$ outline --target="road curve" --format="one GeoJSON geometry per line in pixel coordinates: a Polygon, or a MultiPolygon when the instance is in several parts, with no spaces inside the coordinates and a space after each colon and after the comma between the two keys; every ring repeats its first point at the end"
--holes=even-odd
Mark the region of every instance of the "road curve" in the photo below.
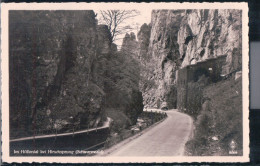
{"type": "Polygon", "coordinates": [[[192,121],[191,117],[185,114],[178,112],[175,110],[170,110],[166,112],[168,116],[167,119],[160,123],[156,126],[152,128],[140,136],[121,147],[109,154],[109,156],[178,156],[183,155],[185,143],[186,143],[190,135],[192,128],[192,121]]]}

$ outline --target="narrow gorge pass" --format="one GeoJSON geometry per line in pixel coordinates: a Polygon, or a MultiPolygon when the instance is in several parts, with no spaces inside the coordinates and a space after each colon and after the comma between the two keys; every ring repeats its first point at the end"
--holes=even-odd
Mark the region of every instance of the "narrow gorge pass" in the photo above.
{"type": "Polygon", "coordinates": [[[214,162],[249,162],[249,86],[248,7],[247,3],[81,3],[1,3],[2,32],[1,41],[2,59],[1,63],[2,83],[2,114],[3,162],[11,162],[106,163],[131,163],[214,162]]]}

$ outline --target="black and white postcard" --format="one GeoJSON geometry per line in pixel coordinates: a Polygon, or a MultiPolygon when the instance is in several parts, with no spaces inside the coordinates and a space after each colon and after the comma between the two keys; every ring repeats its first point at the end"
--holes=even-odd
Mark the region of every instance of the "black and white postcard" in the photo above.
{"type": "Polygon", "coordinates": [[[248,15],[248,3],[1,3],[2,34],[1,43],[2,103],[2,153],[4,162],[100,163],[151,162],[164,163],[177,162],[249,162],[249,74],[248,15]]]}

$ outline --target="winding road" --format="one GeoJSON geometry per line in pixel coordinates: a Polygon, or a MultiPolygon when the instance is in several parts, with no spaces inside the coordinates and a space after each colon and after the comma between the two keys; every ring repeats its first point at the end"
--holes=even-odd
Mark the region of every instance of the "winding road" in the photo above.
{"type": "Polygon", "coordinates": [[[170,110],[166,112],[168,116],[164,121],[153,127],[146,132],[129,142],[121,146],[117,149],[111,152],[108,156],[178,156],[183,155],[185,143],[187,142],[192,131],[192,121],[191,117],[185,114],[181,113],[176,110],[170,110]]]}

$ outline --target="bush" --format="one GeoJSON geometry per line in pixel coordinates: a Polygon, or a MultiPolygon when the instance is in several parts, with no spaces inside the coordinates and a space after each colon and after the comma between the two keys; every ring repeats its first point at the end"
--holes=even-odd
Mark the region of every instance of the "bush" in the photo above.
{"type": "Polygon", "coordinates": [[[196,120],[197,116],[199,115],[204,98],[203,97],[203,88],[209,83],[208,78],[207,78],[203,75],[202,75],[197,82],[192,82],[188,83],[188,88],[187,101],[186,110],[183,111],[190,115],[196,120]]]}
{"type": "Polygon", "coordinates": [[[238,153],[237,155],[242,155],[242,145],[243,141],[242,126],[242,80],[240,79],[235,81],[233,77],[226,80],[224,80],[217,83],[205,87],[202,91],[203,92],[202,96],[204,101],[201,107],[201,112],[199,112],[194,124],[196,129],[194,137],[186,143],[186,151],[188,155],[229,155],[230,148],[230,144],[232,140],[236,142],[236,149],[238,153]],[[211,139],[214,137],[218,138],[215,140],[211,139]]]}

